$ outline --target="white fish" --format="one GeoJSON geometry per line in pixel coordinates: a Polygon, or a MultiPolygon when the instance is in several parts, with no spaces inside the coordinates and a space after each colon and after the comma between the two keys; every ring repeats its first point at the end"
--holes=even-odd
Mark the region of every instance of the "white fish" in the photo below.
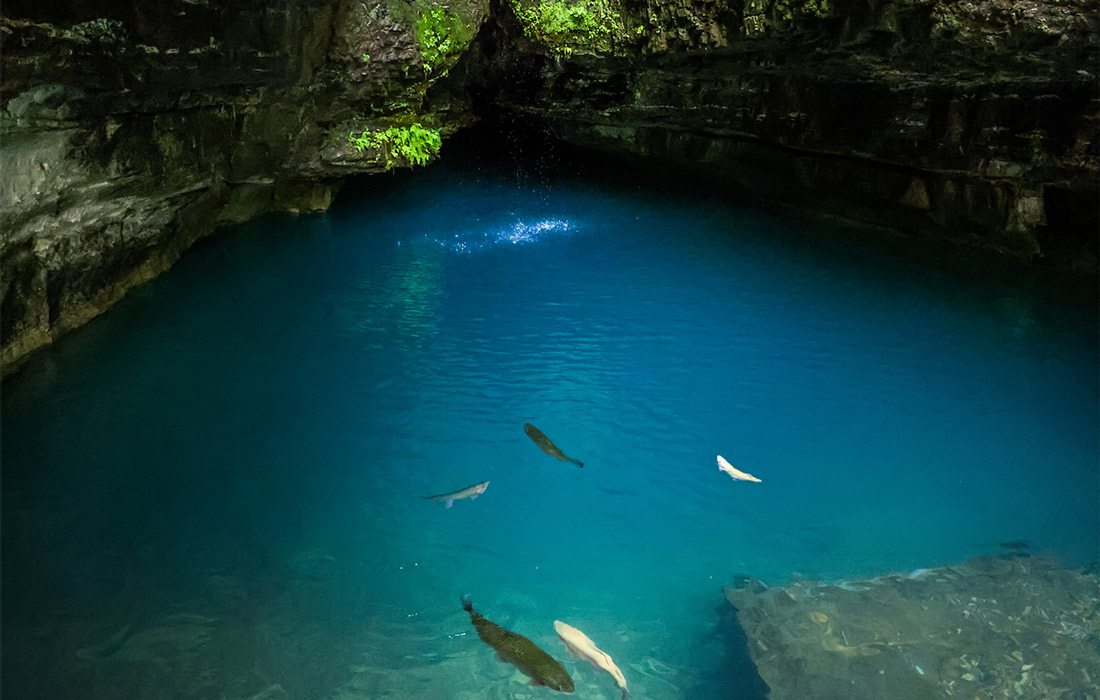
{"type": "Polygon", "coordinates": [[[737,480],[755,482],[759,483],[762,480],[745,472],[739,470],[734,467],[719,454],[717,460],[718,469],[730,475],[733,479],[737,480]]]}
{"type": "Polygon", "coordinates": [[[580,659],[591,663],[596,669],[605,671],[611,675],[621,690],[623,700],[630,697],[627,688],[627,682],[621,671],[608,654],[597,647],[594,642],[581,631],[561,621],[555,620],[554,625],[555,631],[565,644],[570,653],[580,659]]]}
{"type": "Polygon", "coordinates": [[[468,498],[472,500],[477,498],[481,494],[485,492],[490,482],[484,481],[467,487],[455,492],[423,497],[423,498],[439,502],[445,502],[446,508],[452,508],[454,501],[468,498]]]}

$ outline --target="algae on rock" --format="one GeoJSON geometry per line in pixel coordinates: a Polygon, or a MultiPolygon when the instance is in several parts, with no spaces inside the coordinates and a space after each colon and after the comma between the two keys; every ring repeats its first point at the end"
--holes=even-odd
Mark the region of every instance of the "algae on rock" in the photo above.
{"type": "Polygon", "coordinates": [[[510,0],[511,6],[523,29],[525,35],[543,45],[559,56],[567,57],[577,53],[604,54],[612,52],[617,43],[628,37],[620,9],[616,5],[616,0],[510,0]]]}
{"type": "Polygon", "coordinates": [[[408,26],[414,35],[419,52],[422,71],[429,80],[446,75],[470,45],[488,13],[487,3],[480,0],[473,0],[466,2],[440,3],[433,0],[414,0],[410,2],[391,0],[387,6],[391,15],[408,26]]]}

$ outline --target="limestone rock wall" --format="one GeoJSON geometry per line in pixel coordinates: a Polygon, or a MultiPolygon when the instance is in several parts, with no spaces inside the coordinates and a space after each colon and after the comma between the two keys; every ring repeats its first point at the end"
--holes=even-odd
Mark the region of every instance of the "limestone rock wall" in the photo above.
{"type": "MultiPolygon", "coordinates": [[[[587,0],[611,7],[615,41],[610,46],[562,49],[524,24],[502,20],[501,33],[523,34],[495,64],[498,105],[547,117],[559,136],[581,145],[707,167],[763,198],[829,212],[853,219],[951,238],[1030,258],[1057,258],[1061,263],[1096,269],[1100,126],[1097,37],[1100,8],[1095,0],[587,0]]],[[[517,0],[501,0],[505,11],[517,0]]]]}
{"type": "Polygon", "coordinates": [[[1024,257],[1053,258],[1093,270],[1096,264],[1100,165],[1099,0],[366,0],[133,0],[113,5],[82,0],[8,0],[0,19],[0,370],[108,307],[129,288],[168,267],[190,244],[222,222],[240,221],[270,209],[305,211],[327,208],[342,177],[422,163],[434,156],[440,137],[473,120],[472,108],[520,112],[548,120],[557,135],[574,143],[712,170],[762,198],[982,245],[1024,257]],[[415,126],[422,144],[403,151],[394,132],[415,126]]]}
{"type": "Polygon", "coordinates": [[[16,0],[5,3],[0,20],[2,87],[0,94],[0,364],[6,371],[29,352],[107,308],[129,288],[168,267],[192,242],[223,222],[241,221],[269,209],[300,211],[326,209],[342,176],[408,165],[408,159],[379,139],[359,149],[347,135],[415,125],[445,134],[472,120],[467,99],[452,71],[489,12],[484,0],[360,2],[345,0],[281,0],[256,4],[239,0],[138,0],[113,6],[76,0],[47,3],[16,0]]]}

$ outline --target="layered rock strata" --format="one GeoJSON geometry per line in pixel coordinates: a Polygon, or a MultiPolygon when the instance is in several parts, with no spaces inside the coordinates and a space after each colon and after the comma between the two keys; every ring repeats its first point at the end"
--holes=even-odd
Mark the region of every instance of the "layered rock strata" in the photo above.
{"type": "Polygon", "coordinates": [[[826,211],[852,219],[950,238],[1024,257],[1049,258],[1093,270],[1096,262],[1100,123],[1097,59],[1098,8],[1095,0],[672,0],[584,0],[592,21],[599,33],[563,35],[526,0],[502,0],[501,34],[512,37],[495,66],[496,101],[510,109],[547,116],[561,139],[609,151],[635,154],[708,168],[762,199],[826,211]]]}
{"type": "Polygon", "coordinates": [[[47,3],[13,0],[2,7],[0,63],[0,369],[7,371],[30,352],[107,308],[129,288],[168,267],[191,243],[221,223],[241,221],[268,209],[307,211],[327,208],[342,177],[429,162],[447,134],[473,120],[472,107],[545,118],[559,138],[596,149],[710,170],[761,199],[972,243],[1027,258],[1049,259],[1095,271],[1098,232],[1100,139],[1097,0],[344,0],[279,0],[259,5],[238,0],[136,0],[108,8],[80,0],[47,3]]]}
{"type": "Polygon", "coordinates": [[[270,3],[139,0],[109,9],[75,1],[58,3],[7,2],[1,20],[3,84],[0,160],[0,255],[2,259],[0,364],[7,370],[28,353],[107,308],[130,287],[166,269],[190,244],[220,223],[237,222],[267,210],[311,211],[327,208],[342,176],[426,162],[438,153],[441,136],[471,121],[468,101],[451,73],[487,15],[487,2],[477,0],[365,3],[346,0],[282,0],[270,3]]]}

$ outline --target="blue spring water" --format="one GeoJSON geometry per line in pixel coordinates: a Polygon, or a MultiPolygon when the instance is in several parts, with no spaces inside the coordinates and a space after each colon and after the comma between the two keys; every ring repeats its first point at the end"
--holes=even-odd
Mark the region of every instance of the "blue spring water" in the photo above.
{"type": "Polygon", "coordinates": [[[325,216],[267,216],[201,243],[172,270],[32,361],[3,387],[3,684],[13,697],[549,698],[478,640],[459,602],[463,593],[489,618],[529,638],[566,664],[582,698],[619,697],[610,677],[567,657],[551,626],[556,618],[580,628],[617,661],[637,698],[755,697],[763,693],[721,589],[739,572],[779,585],[795,576],[853,577],[953,563],[1015,540],[1079,566],[1095,558],[1100,540],[1096,305],[1033,271],[980,272],[985,259],[925,252],[902,241],[601,178],[518,179],[507,171],[443,165],[353,188],[325,216]],[[523,433],[525,421],[536,425],[584,469],[545,456],[523,433]],[[490,480],[484,496],[447,507],[420,497],[490,480]],[[715,467],[718,453],[763,482],[734,482],[715,467]]]}

